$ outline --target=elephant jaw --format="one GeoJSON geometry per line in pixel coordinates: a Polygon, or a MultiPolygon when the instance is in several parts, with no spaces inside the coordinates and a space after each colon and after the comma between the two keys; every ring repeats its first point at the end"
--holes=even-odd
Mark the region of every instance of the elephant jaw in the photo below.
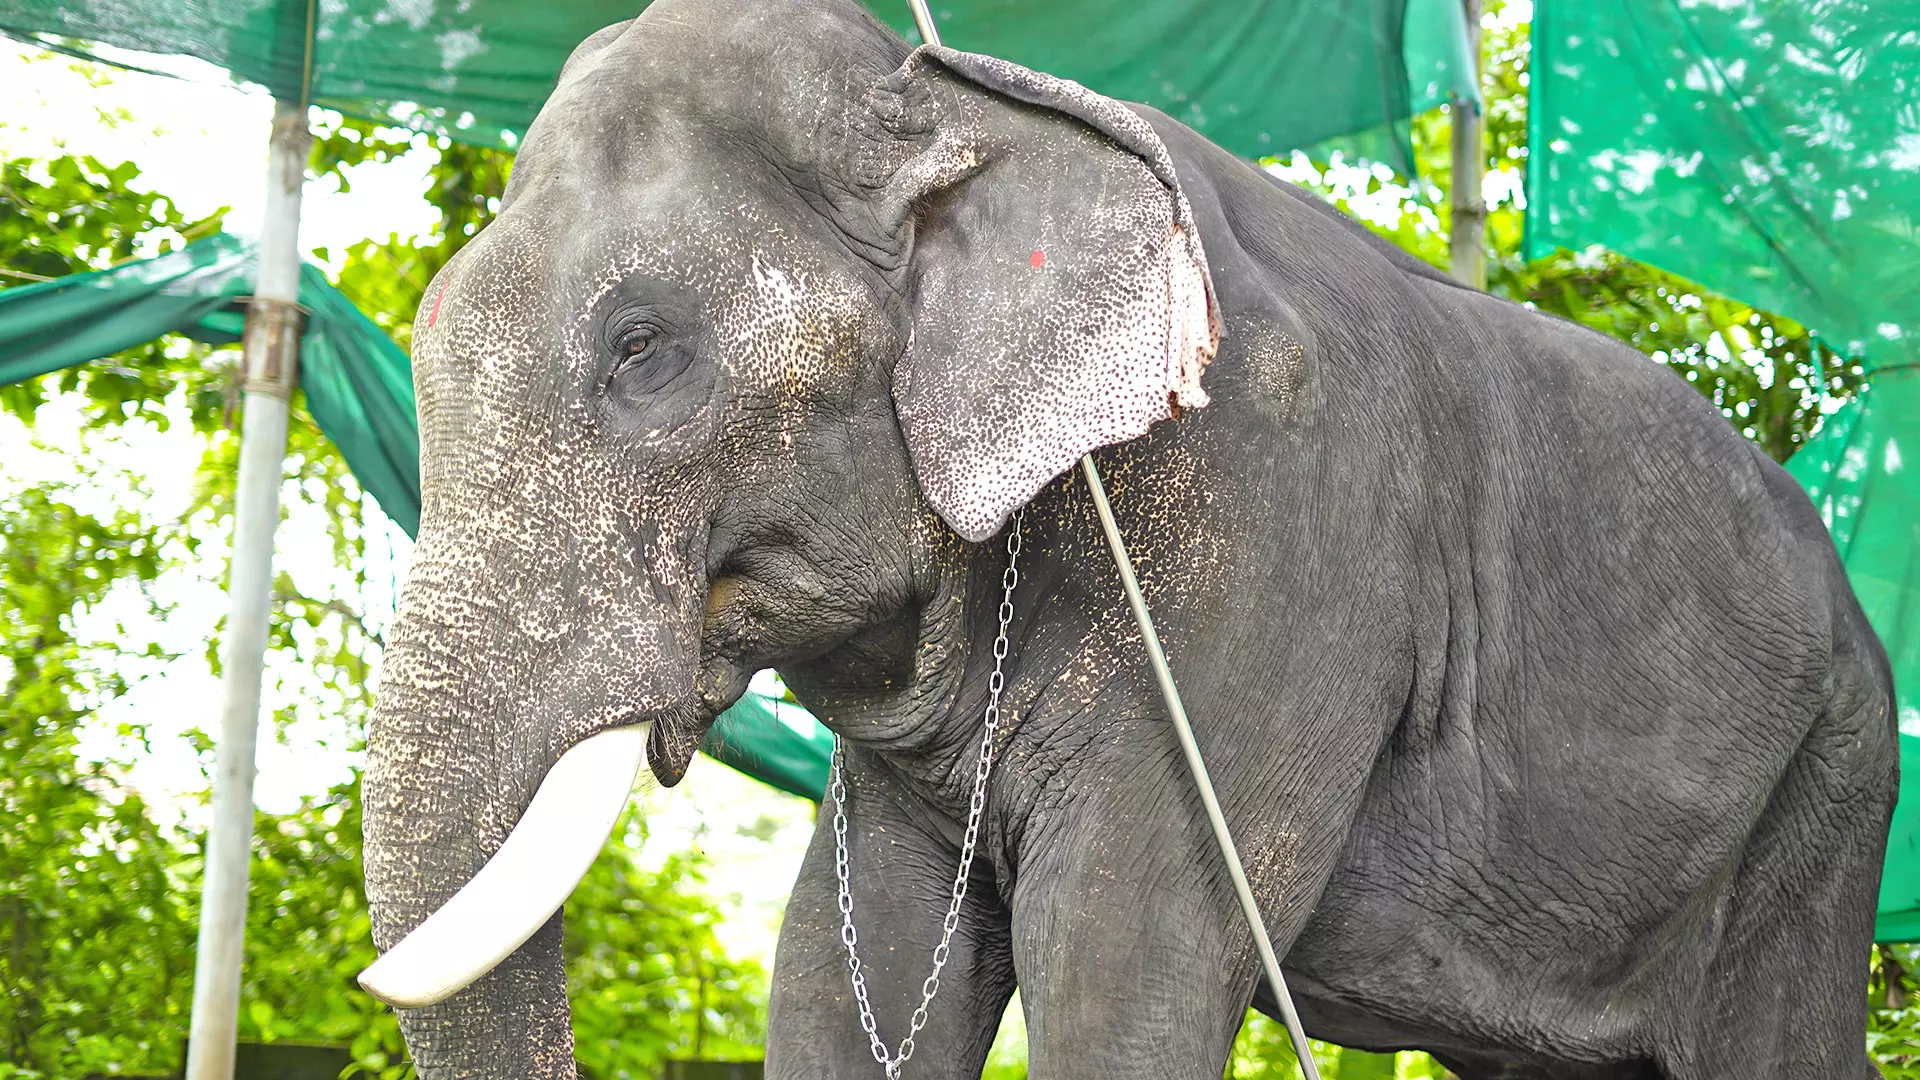
{"type": "Polygon", "coordinates": [[[655,780],[645,768],[650,723],[601,731],[572,748],[548,771],[529,806],[497,852],[454,896],[359,975],[359,983],[371,996],[401,1009],[435,1005],[475,982],[518,949],[561,907],[605,845],[637,782],[649,789],[655,780]]]}

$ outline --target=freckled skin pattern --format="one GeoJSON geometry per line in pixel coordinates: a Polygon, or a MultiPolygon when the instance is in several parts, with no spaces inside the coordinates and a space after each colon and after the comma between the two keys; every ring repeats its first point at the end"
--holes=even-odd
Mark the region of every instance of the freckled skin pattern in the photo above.
{"type": "MultiPolygon", "coordinates": [[[[850,839],[861,944],[881,1034],[898,1041],[917,1002],[957,854],[1005,558],[1001,518],[1029,497],[1002,737],[981,849],[953,952],[909,1075],[976,1076],[1009,993],[1022,989],[1035,1078],[1218,1077],[1244,1007],[1272,1007],[1082,487],[1065,469],[1092,438],[1120,518],[1309,1032],[1355,1047],[1430,1049],[1464,1078],[1865,1078],[1863,973],[1896,768],[1887,668],[1818,519],[1794,484],[1664,368],[1601,336],[1458,287],[1150,109],[1130,112],[1000,64],[910,50],[849,0],[661,0],[582,45],[525,143],[501,215],[442,271],[414,339],[423,439],[424,527],[394,632],[370,740],[366,856],[377,943],[390,948],[485,862],[562,751],[607,726],[652,719],[652,767],[675,782],[711,718],[768,665],[848,744],[850,839]]],[[[424,1078],[573,1076],[558,919],[472,989],[401,1019],[424,1078]]],[[[782,1079],[878,1076],[847,987],[827,829],[819,831],[794,890],[776,957],[767,1072],[782,1079]]]]}

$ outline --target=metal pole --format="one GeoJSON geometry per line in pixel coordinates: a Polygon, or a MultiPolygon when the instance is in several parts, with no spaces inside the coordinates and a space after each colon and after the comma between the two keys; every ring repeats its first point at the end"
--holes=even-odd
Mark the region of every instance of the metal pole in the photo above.
{"type": "MultiPolygon", "coordinates": [[[[1305,1080],[1320,1080],[1316,1065],[1259,909],[1218,801],[1207,769],[1195,741],[1183,705],[1106,496],[1097,468],[1089,453],[1079,460],[1136,622],[1140,627],[1151,665],[1174,724],[1184,754],[1254,939],[1266,975],[1273,989],[1305,1080]]],[[[908,0],[917,28],[925,44],[940,46],[940,39],[926,0],[908,0]]]]}
{"type": "MultiPolygon", "coordinates": [[[[1449,240],[1450,272],[1458,280],[1477,290],[1486,289],[1486,245],[1485,236],[1486,208],[1482,193],[1485,170],[1484,121],[1472,98],[1450,94],[1452,178],[1450,197],[1452,227],[1449,240]]],[[[1482,49],[1481,0],[1462,0],[1469,50],[1473,65],[1473,83],[1478,86],[1482,49]]]]}
{"type": "Polygon", "coordinates": [[[234,1067],[254,806],[255,751],[261,684],[271,605],[272,560],[288,426],[289,397],[295,381],[298,347],[299,217],[309,137],[305,105],[276,99],[269,157],[267,198],[255,287],[243,340],[244,407],[229,583],[230,609],[223,652],[222,706],[203,885],[186,1080],[231,1080],[234,1067]]]}
{"type": "Polygon", "coordinates": [[[1278,960],[1203,759],[1113,514],[1101,478],[1090,454],[1080,458],[1081,471],[1089,489],[1133,615],[1139,627],[1153,672],[1175,727],[1176,733],[1245,917],[1251,929],[1262,966],[1273,989],[1301,1069],[1307,1080],[1319,1080],[1316,1062],[1293,1003],[1278,960]]]}
{"type": "Polygon", "coordinates": [[[940,38],[926,0],[908,0],[917,30],[924,44],[936,46],[941,45],[940,38]]]}

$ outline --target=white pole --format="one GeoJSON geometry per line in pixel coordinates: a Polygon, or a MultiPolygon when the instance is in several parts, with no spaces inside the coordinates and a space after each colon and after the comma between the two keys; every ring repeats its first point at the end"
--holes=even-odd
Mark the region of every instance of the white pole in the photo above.
{"type": "Polygon", "coordinates": [[[254,802],[255,749],[263,667],[271,605],[272,560],[288,426],[289,397],[295,381],[298,350],[299,219],[303,178],[310,138],[305,106],[276,99],[269,158],[267,198],[255,287],[243,343],[245,395],[229,584],[230,608],[223,654],[222,709],[212,793],[212,820],[207,843],[186,1080],[231,1080],[234,1067],[254,802]]]}
{"type": "MultiPolygon", "coordinates": [[[[1485,170],[1484,119],[1475,108],[1473,98],[1453,93],[1450,100],[1452,126],[1451,149],[1452,163],[1450,273],[1458,280],[1480,291],[1487,287],[1485,226],[1487,211],[1482,192],[1485,170]]],[[[1481,0],[1462,0],[1468,44],[1473,63],[1472,78],[1478,84],[1482,49],[1481,0]]]]}

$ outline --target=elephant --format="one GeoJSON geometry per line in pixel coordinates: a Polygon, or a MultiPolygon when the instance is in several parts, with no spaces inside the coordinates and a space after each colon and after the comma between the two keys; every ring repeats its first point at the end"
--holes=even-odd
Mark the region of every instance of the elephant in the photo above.
{"type": "Polygon", "coordinates": [[[1004,683],[972,870],[906,1076],[976,1077],[1017,987],[1036,1078],[1219,1077],[1248,1005],[1276,1010],[1075,463],[1089,453],[1100,468],[1306,1030],[1352,1048],[1425,1048],[1463,1078],[1868,1078],[1863,984],[1898,765],[1889,668],[1819,516],[1793,481],[1684,381],[1624,343],[1460,285],[1163,114],[992,57],[905,43],[852,0],[660,0],[579,45],[523,143],[498,215],[430,282],[413,328],[424,510],[369,729],[365,853],[374,938],[390,958],[456,898],[477,915],[423,966],[471,967],[400,1011],[423,1078],[574,1076],[559,916],[507,894],[572,886],[545,852],[596,848],[609,825],[542,808],[609,788],[616,807],[635,766],[673,786],[714,719],[767,667],[840,739],[845,794],[847,887],[874,1035],[851,988],[833,828],[818,828],[788,902],[772,972],[766,1070],[782,1080],[887,1075],[873,1052],[908,1035],[954,885],[990,692],[1004,683]],[[1021,547],[1003,648],[996,648],[1013,530],[1021,547]],[[533,862],[488,876],[490,860],[513,844],[533,862]],[[457,954],[497,929],[504,944],[478,963],[457,954]]]}

